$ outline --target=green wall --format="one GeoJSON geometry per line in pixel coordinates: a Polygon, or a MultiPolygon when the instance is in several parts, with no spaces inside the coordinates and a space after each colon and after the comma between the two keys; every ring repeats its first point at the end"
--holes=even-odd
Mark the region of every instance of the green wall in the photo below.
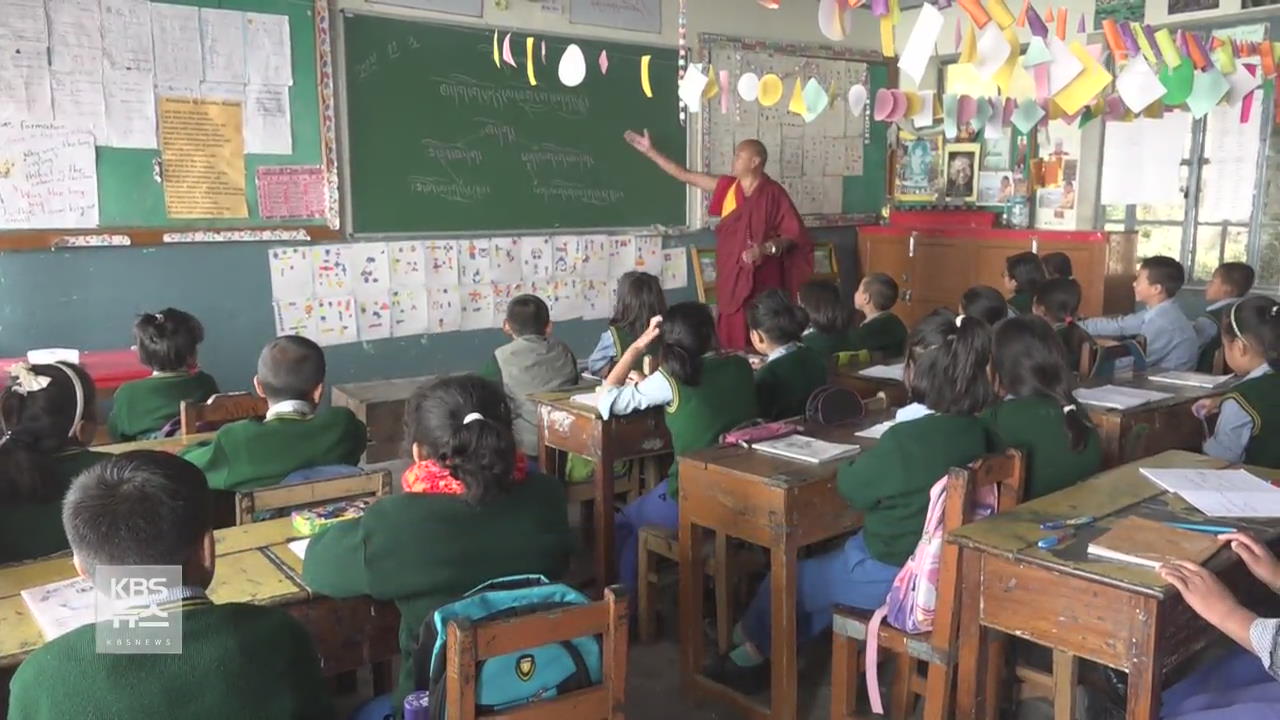
{"type": "MultiPolygon", "coordinates": [[[[7,252],[0,254],[0,357],[19,356],[32,347],[74,347],[84,350],[129,348],[134,314],[175,306],[196,314],[207,328],[200,362],[226,390],[249,389],[258,351],[274,334],[265,243],[207,243],[135,248],[80,248],[38,252],[7,252]]],[[[327,348],[330,384],[478,369],[483,358],[504,340],[500,330],[486,330],[386,340],[327,348]]],[[[590,352],[605,323],[579,320],[556,324],[555,333],[583,357],[590,352]]],[[[667,244],[714,245],[712,233],[704,231],[668,239],[667,244]]],[[[848,228],[816,229],[816,241],[850,240],[854,233],[848,228]]],[[[696,298],[690,271],[690,287],[669,293],[671,302],[696,298]]]]}

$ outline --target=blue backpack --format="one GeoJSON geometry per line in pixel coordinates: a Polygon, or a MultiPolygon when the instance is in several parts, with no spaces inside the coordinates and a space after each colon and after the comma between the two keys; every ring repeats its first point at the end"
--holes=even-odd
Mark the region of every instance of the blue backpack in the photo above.
{"type": "MultiPolygon", "coordinates": [[[[429,691],[431,718],[444,719],[445,713],[446,629],[450,621],[465,618],[475,623],[516,617],[566,607],[588,604],[590,600],[582,593],[564,584],[551,583],[541,575],[521,575],[495,579],[478,586],[457,600],[442,606],[424,621],[413,657],[415,689],[429,691]]],[[[476,669],[476,696],[478,713],[489,713],[568,693],[600,683],[602,675],[602,649],[600,636],[584,636],[573,640],[550,644],[480,661],[476,669]]]]}

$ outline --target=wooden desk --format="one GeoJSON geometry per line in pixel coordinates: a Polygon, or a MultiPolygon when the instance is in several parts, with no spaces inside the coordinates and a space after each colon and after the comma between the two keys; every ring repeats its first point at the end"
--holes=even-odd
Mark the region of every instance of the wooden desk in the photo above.
{"type": "MultiPolygon", "coordinates": [[[[394,604],[375,601],[367,597],[340,600],[313,595],[301,581],[301,561],[284,543],[299,536],[288,517],[214,532],[217,562],[209,597],[218,603],[239,602],[282,607],[308,628],[327,676],[378,663],[384,667],[374,675],[377,686],[390,689],[389,660],[399,656],[398,629],[400,616],[394,604]]],[[[74,577],[75,571],[68,552],[47,558],[0,567],[0,669],[16,667],[29,654],[45,642],[19,593],[24,589],[74,577]]]]}
{"type": "MultiPolygon", "coordinates": [[[[1104,472],[1078,485],[1022,505],[1009,512],[963,527],[948,538],[961,547],[961,612],[957,675],[957,718],[994,717],[1004,689],[1002,643],[987,627],[1047,646],[1054,651],[1056,718],[1073,718],[1076,659],[1083,657],[1128,673],[1127,719],[1152,720],[1159,717],[1161,682],[1164,672],[1222,635],[1188,607],[1176,590],[1149,568],[1088,558],[1086,546],[1119,519],[1133,514],[1159,520],[1205,521],[1204,516],[1176,495],[1168,494],[1140,474],[1139,467],[1225,467],[1222,461],[1185,451],[1169,451],[1104,472]],[[1049,533],[1038,528],[1041,522],[1085,515],[1100,518],[1096,524],[1080,529],[1074,541],[1048,551],[1037,548],[1035,543],[1049,533]]],[[[1256,580],[1234,553],[1225,550],[1208,562],[1246,605],[1276,601],[1276,597],[1256,580]]],[[[1280,534],[1280,521],[1233,521],[1227,523],[1272,541],[1280,534]]]]}
{"type": "Polygon", "coordinates": [[[530,395],[538,403],[539,463],[544,472],[552,472],[554,451],[579,454],[595,462],[595,475],[593,479],[595,547],[594,574],[599,592],[612,583],[615,576],[614,523],[614,487],[613,466],[616,461],[656,457],[672,451],[671,439],[666,427],[662,407],[604,420],[596,408],[572,401],[572,396],[593,391],[597,385],[584,385],[570,390],[530,395]]]}
{"type": "Polygon", "coordinates": [[[403,433],[404,429],[403,418],[407,401],[420,386],[436,376],[426,376],[340,384],[332,387],[331,402],[334,407],[347,407],[366,425],[369,435],[369,442],[364,455],[364,464],[375,463],[401,458],[404,454],[403,433]]]}
{"type": "Polygon", "coordinates": [[[1197,400],[1225,392],[1225,387],[1203,388],[1153,381],[1140,372],[1129,378],[1118,378],[1110,380],[1095,380],[1085,383],[1084,387],[1096,387],[1109,384],[1173,394],[1172,398],[1125,410],[1111,409],[1085,405],[1091,419],[1098,429],[1101,437],[1104,457],[1104,467],[1108,468],[1120,465],[1130,460],[1174,449],[1199,451],[1205,439],[1203,422],[1192,414],[1191,407],[1197,400]]]}
{"type": "Polygon", "coordinates": [[[903,381],[868,377],[858,374],[863,368],[845,366],[847,367],[835,369],[832,375],[832,384],[848,389],[856,393],[865,400],[883,392],[886,396],[890,407],[902,407],[909,403],[908,391],[903,381]]]}
{"type": "MultiPolygon", "coordinates": [[[[797,629],[796,608],[798,549],[857,529],[862,519],[836,491],[836,471],[846,460],[816,465],[791,461],[737,447],[721,447],[704,450],[679,458],[680,619],[682,684],[686,694],[706,695],[731,704],[750,717],[794,720],[797,715],[797,629]],[[717,563],[725,561],[724,536],[731,536],[768,548],[771,552],[772,703],[770,708],[700,675],[703,656],[703,577],[700,552],[704,529],[716,532],[717,563]]],[[[813,436],[836,442],[855,443],[869,449],[876,441],[854,437],[853,432],[891,417],[889,411],[877,411],[858,423],[813,431],[813,436]]]]}
{"type": "Polygon", "coordinates": [[[95,446],[89,449],[98,452],[113,454],[121,454],[125,452],[144,450],[150,450],[173,453],[177,453],[188,446],[213,440],[216,435],[216,432],[199,433],[187,436],[179,436],[150,440],[143,440],[95,446]]]}

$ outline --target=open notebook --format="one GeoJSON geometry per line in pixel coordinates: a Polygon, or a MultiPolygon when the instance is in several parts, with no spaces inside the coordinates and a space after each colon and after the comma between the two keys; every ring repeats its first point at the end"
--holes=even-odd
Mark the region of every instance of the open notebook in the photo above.
{"type": "Polygon", "coordinates": [[[1111,529],[1088,546],[1088,552],[1090,556],[1114,561],[1139,565],[1154,569],[1165,563],[1181,560],[1202,564],[1218,551],[1221,544],[1214,535],[1171,527],[1162,523],[1139,517],[1127,517],[1117,521],[1111,529]]]}
{"type": "Polygon", "coordinates": [[[837,460],[857,454],[861,448],[857,445],[833,443],[802,435],[791,435],[759,442],[751,445],[751,449],[797,461],[817,464],[837,460]]]}
{"type": "Polygon", "coordinates": [[[1230,381],[1235,375],[1229,374],[1220,376],[1206,373],[1179,371],[1170,371],[1148,376],[1150,380],[1165,383],[1204,388],[1214,388],[1230,381]]]}
{"type": "Polygon", "coordinates": [[[20,594],[46,641],[52,640],[83,625],[94,623],[96,615],[95,592],[92,583],[82,576],[22,590],[20,594]]]}
{"type": "Polygon", "coordinates": [[[1243,469],[1220,470],[1190,469],[1141,468],[1141,473],[1166,491],[1177,494],[1205,514],[1212,517],[1280,517],[1280,489],[1243,469]]]}
{"type": "Polygon", "coordinates": [[[869,367],[859,371],[857,374],[864,377],[891,380],[902,381],[904,377],[905,362],[891,365],[878,365],[869,367]]]}
{"type": "Polygon", "coordinates": [[[1121,409],[1127,409],[1174,397],[1169,393],[1113,385],[1109,384],[1094,388],[1080,388],[1075,391],[1075,397],[1082,403],[1103,407],[1121,409]]]}

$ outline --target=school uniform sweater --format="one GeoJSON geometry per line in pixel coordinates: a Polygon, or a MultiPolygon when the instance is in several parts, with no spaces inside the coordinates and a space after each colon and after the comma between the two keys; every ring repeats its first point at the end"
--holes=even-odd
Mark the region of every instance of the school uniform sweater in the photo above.
{"type": "Polygon", "coordinates": [[[847,330],[834,332],[824,332],[816,330],[811,330],[803,335],[802,341],[804,345],[812,349],[825,359],[829,359],[832,355],[853,350],[854,340],[854,332],[852,328],[847,330]]]}
{"type": "Polygon", "coordinates": [[[1057,401],[1042,395],[1007,400],[988,409],[982,416],[991,434],[993,449],[1015,448],[1025,453],[1026,465],[1024,500],[1031,500],[1071,486],[1099,472],[1102,464],[1102,450],[1098,431],[1090,424],[1086,444],[1082,451],[1076,452],[1071,449],[1063,412],[1057,401]]]}
{"type": "Polygon", "coordinates": [[[475,507],[458,496],[408,493],[383,498],[371,505],[362,517],[334,524],[310,540],[303,568],[303,581],[314,592],[334,597],[370,596],[396,602],[401,614],[400,641],[403,662],[393,702],[395,709],[403,706],[403,697],[413,690],[412,657],[423,621],[437,609],[488,580],[516,574],[541,574],[556,579],[566,570],[574,542],[567,520],[565,489],[560,480],[532,473],[523,482],[513,485],[510,492],[475,507]]]}
{"type": "Polygon", "coordinates": [[[497,367],[498,383],[502,385],[513,402],[513,428],[520,451],[527,455],[538,455],[537,404],[529,399],[529,394],[560,390],[577,386],[579,379],[576,358],[568,346],[557,339],[536,335],[526,335],[514,339],[494,352],[493,365],[497,367]]]}
{"type": "Polygon", "coordinates": [[[850,350],[866,350],[873,352],[884,353],[890,357],[897,357],[903,355],[908,332],[900,318],[891,312],[886,311],[873,317],[854,329],[850,350]]]}
{"type": "Polygon", "coordinates": [[[163,429],[168,423],[179,416],[182,401],[202,403],[218,392],[218,387],[213,377],[201,371],[193,373],[184,372],[159,374],[122,385],[114,395],[112,410],[108,420],[108,430],[112,437],[120,441],[131,441],[163,429]]]}
{"type": "Polygon", "coordinates": [[[288,475],[297,470],[327,465],[358,465],[367,443],[367,428],[347,408],[320,409],[313,415],[281,414],[269,420],[251,419],[235,422],[220,428],[212,441],[193,446],[182,451],[181,456],[198,466],[206,475],[210,489],[241,491],[278,484],[288,475]]]}
{"type": "Polygon", "coordinates": [[[771,421],[803,415],[810,395],[817,389],[828,382],[828,358],[806,345],[797,344],[792,349],[772,358],[756,372],[755,381],[758,410],[761,417],[771,421]]]}
{"type": "Polygon", "coordinates": [[[837,478],[839,492],[854,508],[863,512],[863,535],[868,551],[877,561],[900,567],[911,555],[919,541],[928,509],[930,488],[953,467],[963,467],[987,452],[988,438],[983,421],[975,416],[947,415],[928,415],[920,418],[896,424],[885,432],[877,444],[840,468],[837,478]]]}
{"type": "Polygon", "coordinates": [[[1033,310],[1034,294],[1028,291],[1019,290],[1008,298],[1008,304],[1013,311],[1020,315],[1024,315],[1031,314],[1033,310]]]}
{"type": "Polygon", "coordinates": [[[1218,350],[1222,349],[1221,335],[1219,330],[1223,318],[1230,310],[1234,303],[1238,302],[1243,298],[1233,298],[1226,301],[1221,301],[1207,308],[1203,317],[1196,320],[1193,324],[1201,344],[1196,369],[1199,372],[1209,373],[1213,371],[1214,358],[1218,350]]]}
{"type": "Polygon", "coordinates": [[[1269,438],[1267,433],[1274,433],[1276,428],[1280,428],[1280,373],[1266,372],[1236,385],[1223,399],[1223,403],[1234,400],[1252,421],[1252,433],[1245,448],[1244,463],[1271,468],[1280,468],[1280,444],[1273,435],[1269,438]]]}
{"type": "Polygon", "coordinates": [[[15,720],[43,720],[127,718],[131,720],[212,719],[261,720],[327,720],[335,716],[316,653],[306,629],[281,609],[237,603],[215,605],[205,601],[188,600],[182,604],[182,654],[97,654],[94,625],[84,626],[42,645],[18,667],[11,684],[9,716],[15,720]]]}
{"type": "MultiPolygon", "coordinates": [[[[664,370],[659,372],[668,380],[674,397],[666,407],[665,421],[672,439],[673,453],[677,457],[718,444],[721,436],[734,428],[758,417],[757,396],[753,389],[753,372],[747,360],[737,355],[722,355],[705,357],[699,384],[695,386],[678,381],[664,370]]],[[[667,492],[670,497],[678,497],[678,462],[672,464],[667,480],[667,492]]]]}
{"type": "Polygon", "coordinates": [[[61,513],[62,500],[74,478],[92,465],[112,456],[75,447],[54,457],[54,480],[56,492],[48,502],[28,503],[0,502],[0,564],[36,558],[66,550],[70,547],[63,528],[61,513]]]}

